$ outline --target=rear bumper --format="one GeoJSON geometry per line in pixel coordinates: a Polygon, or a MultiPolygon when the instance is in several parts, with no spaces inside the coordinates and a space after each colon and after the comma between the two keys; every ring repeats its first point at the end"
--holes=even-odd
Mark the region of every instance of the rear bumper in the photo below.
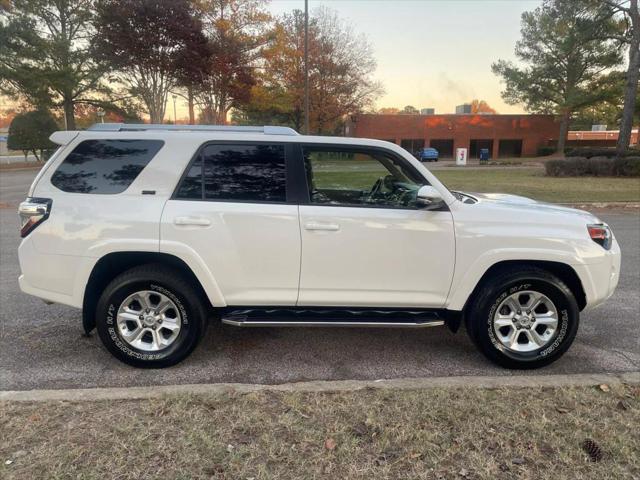
{"type": "Polygon", "coordinates": [[[19,285],[22,292],[40,298],[45,301],[67,305],[81,309],[81,305],[77,305],[72,296],[67,295],[52,291],[36,287],[29,283],[24,274],[21,274],[18,279],[19,285]]]}
{"type": "Polygon", "coordinates": [[[38,297],[50,302],[59,303],[82,309],[82,298],[83,292],[78,291],[77,275],[88,259],[79,256],[46,254],[39,253],[35,247],[31,237],[26,237],[19,246],[18,252],[21,274],[18,279],[20,288],[24,293],[38,297]]]}

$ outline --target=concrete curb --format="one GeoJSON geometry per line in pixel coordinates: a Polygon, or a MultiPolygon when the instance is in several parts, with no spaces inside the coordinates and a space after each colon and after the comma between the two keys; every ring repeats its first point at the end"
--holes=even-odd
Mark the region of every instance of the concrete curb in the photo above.
{"type": "Polygon", "coordinates": [[[607,385],[640,384],[640,371],[620,373],[560,375],[510,376],[470,376],[373,380],[315,381],[271,385],[228,383],[175,385],[169,386],[49,390],[13,391],[0,391],[0,401],[83,401],[148,399],[180,394],[218,394],[234,392],[245,393],[260,391],[301,392],[344,392],[368,389],[390,389],[413,390],[436,388],[497,388],[510,387],[523,388],[607,385]]]}

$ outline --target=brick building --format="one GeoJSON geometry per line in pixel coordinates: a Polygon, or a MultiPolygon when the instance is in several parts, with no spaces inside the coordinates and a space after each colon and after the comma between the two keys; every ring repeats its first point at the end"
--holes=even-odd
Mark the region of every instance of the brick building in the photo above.
{"type": "Polygon", "coordinates": [[[424,115],[394,115],[360,114],[349,117],[345,126],[345,132],[347,136],[381,139],[393,142],[412,152],[426,146],[437,148],[442,158],[452,157],[456,148],[468,148],[470,158],[476,158],[481,148],[488,148],[492,158],[526,156],[536,156],[539,147],[557,144],[559,130],[559,125],[553,115],[448,114],[424,115]]]}

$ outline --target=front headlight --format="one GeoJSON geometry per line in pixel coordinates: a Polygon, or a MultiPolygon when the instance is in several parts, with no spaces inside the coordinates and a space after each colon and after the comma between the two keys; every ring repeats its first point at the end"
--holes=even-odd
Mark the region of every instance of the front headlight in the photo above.
{"type": "Polygon", "coordinates": [[[591,224],[587,226],[588,232],[591,239],[600,245],[607,250],[611,249],[612,239],[612,233],[609,227],[605,224],[591,224]]]}

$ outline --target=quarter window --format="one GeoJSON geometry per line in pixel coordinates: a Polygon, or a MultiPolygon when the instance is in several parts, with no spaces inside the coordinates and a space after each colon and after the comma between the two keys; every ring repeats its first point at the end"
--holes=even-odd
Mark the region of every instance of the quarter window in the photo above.
{"type": "Polygon", "coordinates": [[[254,202],[286,202],[286,174],[284,146],[268,144],[209,144],[204,147],[186,173],[176,194],[176,198],[254,202]]]}
{"type": "Polygon", "coordinates": [[[355,206],[376,206],[394,208],[415,208],[418,188],[428,183],[394,157],[381,151],[357,150],[309,146],[303,149],[310,199],[311,204],[355,206]]]}
{"type": "Polygon", "coordinates": [[[125,191],[162,147],[164,142],[159,140],[87,140],[78,144],[59,166],[52,176],[51,181],[53,185],[65,192],[102,194],[116,194],[125,191]]]}

